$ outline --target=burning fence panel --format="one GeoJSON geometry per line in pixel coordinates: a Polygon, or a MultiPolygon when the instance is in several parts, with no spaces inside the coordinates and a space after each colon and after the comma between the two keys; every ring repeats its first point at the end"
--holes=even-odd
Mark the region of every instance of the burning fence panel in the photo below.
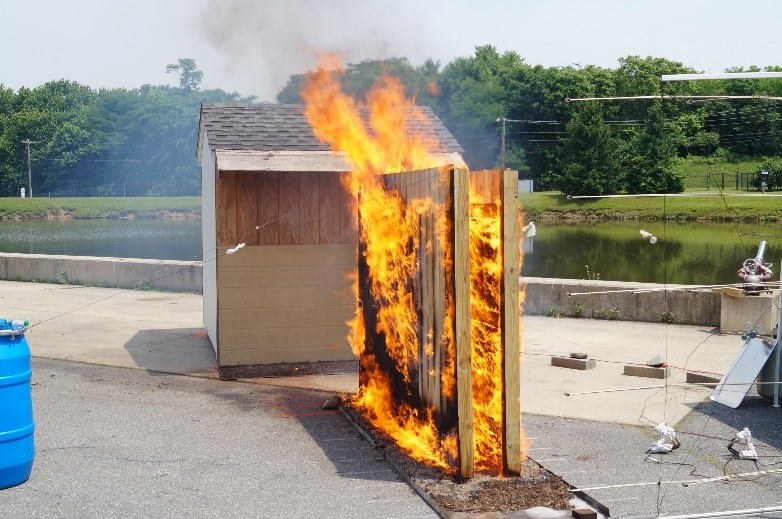
{"type": "Polygon", "coordinates": [[[364,104],[344,94],[338,80],[343,70],[332,62],[305,76],[301,93],[306,104],[304,112],[316,137],[344,155],[351,168],[343,184],[355,202],[358,214],[358,270],[354,288],[358,303],[349,338],[360,365],[359,392],[353,403],[374,426],[383,431],[414,458],[469,477],[478,471],[518,473],[522,462],[519,398],[518,212],[517,173],[505,170],[469,174],[459,155],[439,139],[449,135],[430,111],[406,97],[400,80],[385,75],[367,92],[364,104]]]}
{"type": "Polygon", "coordinates": [[[508,170],[475,171],[470,173],[470,280],[471,330],[474,416],[475,426],[476,468],[495,471],[500,467],[503,472],[517,474],[521,468],[524,440],[521,429],[520,374],[521,333],[520,320],[521,303],[519,281],[521,258],[519,230],[521,226],[516,172],[508,170]]]}
{"type": "Polygon", "coordinates": [[[515,172],[502,170],[473,173],[452,167],[382,175],[382,194],[373,194],[388,210],[380,218],[361,200],[359,206],[359,254],[358,277],[360,337],[360,388],[357,403],[369,420],[417,459],[448,469],[457,469],[461,477],[472,477],[474,470],[518,474],[522,462],[519,396],[518,201],[515,172]]]}

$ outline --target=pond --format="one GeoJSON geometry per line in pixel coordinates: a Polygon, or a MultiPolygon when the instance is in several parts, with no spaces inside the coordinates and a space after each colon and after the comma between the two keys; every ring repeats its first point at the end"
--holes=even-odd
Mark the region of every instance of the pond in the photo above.
{"type": "Polygon", "coordinates": [[[584,222],[572,224],[536,222],[537,236],[524,240],[525,255],[522,270],[523,276],[577,279],[591,279],[598,277],[603,280],[683,284],[725,284],[738,282],[736,273],[746,259],[756,256],[761,239],[767,241],[765,260],[774,264],[774,280],[779,280],[779,264],[782,251],[782,228],[781,224],[735,223],[601,222],[596,223],[584,222]],[[657,242],[653,244],[641,236],[641,229],[657,237],[657,242]]]}
{"type": "Polygon", "coordinates": [[[201,219],[180,220],[160,219],[129,219],[125,220],[103,219],[84,220],[20,221],[0,221],[0,251],[4,252],[88,256],[141,258],[154,259],[201,260],[201,219]]]}
{"type": "MultiPolygon", "coordinates": [[[[523,276],[581,279],[595,277],[604,280],[692,284],[719,284],[737,282],[736,272],[746,258],[754,257],[761,239],[768,242],[766,260],[773,263],[774,279],[779,280],[779,263],[782,252],[782,224],[732,223],[594,222],[579,222],[575,224],[541,222],[536,222],[537,236],[524,240],[525,255],[522,270],[523,276]],[[658,237],[657,243],[652,244],[640,237],[642,229],[658,237]]],[[[98,220],[32,221],[0,221],[0,251],[6,252],[187,260],[202,260],[200,220],[137,219],[132,220],[98,220]]]]}

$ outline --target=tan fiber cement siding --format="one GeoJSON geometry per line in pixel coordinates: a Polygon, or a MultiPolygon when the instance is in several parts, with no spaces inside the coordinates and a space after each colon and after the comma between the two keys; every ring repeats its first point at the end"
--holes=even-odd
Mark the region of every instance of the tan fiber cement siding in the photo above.
{"type": "Polygon", "coordinates": [[[355,359],[347,342],[348,327],[344,323],[354,315],[355,306],[350,278],[356,271],[356,245],[333,244],[329,245],[305,245],[247,246],[235,254],[225,255],[226,247],[219,247],[217,273],[219,284],[217,289],[218,313],[219,362],[221,366],[345,360],[355,359]]]}

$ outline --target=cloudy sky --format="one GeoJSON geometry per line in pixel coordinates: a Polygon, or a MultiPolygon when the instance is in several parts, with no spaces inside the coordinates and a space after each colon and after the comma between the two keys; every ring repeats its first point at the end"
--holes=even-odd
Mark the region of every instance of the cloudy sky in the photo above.
{"type": "Polygon", "coordinates": [[[782,2],[775,0],[740,1],[713,0],[212,0],[0,0],[0,83],[11,88],[34,87],[53,79],[69,79],[94,87],[136,87],[146,84],[176,84],[176,77],[164,74],[166,65],[180,58],[193,58],[204,73],[205,86],[258,96],[258,100],[271,100],[291,74],[304,72],[315,65],[319,51],[339,52],[346,62],[405,56],[416,66],[431,57],[444,65],[456,57],[472,55],[475,46],[491,44],[501,51],[515,50],[529,63],[547,66],[588,65],[616,68],[618,58],[630,55],[666,57],[704,72],[719,72],[734,66],[782,65],[782,33],[775,28],[782,16],[782,2]]]}

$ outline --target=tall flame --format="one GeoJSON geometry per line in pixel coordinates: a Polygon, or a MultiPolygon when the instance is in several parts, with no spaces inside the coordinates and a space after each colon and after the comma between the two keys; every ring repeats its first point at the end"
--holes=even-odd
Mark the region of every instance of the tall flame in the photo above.
{"type": "MultiPolygon", "coordinates": [[[[431,139],[432,133],[411,131],[429,123],[421,111],[416,109],[413,100],[405,97],[403,85],[395,78],[383,76],[367,95],[365,103],[361,104],[343,93],[338,81],[343,69],[333,60],[306,76],[302,92],[306,104],[305,113],[317,137],[331,145],[333,150],[345,153],[353,169],[344,186],[353,196],[359,212],[361,250],[370,274],[367,280],[373,299],[382,302],[373,318],[376,333],[384,336],[387,353],[405,384],[410,385],[419,361],[419,351],[432,356],[432,335],[419,338],[419,317],[412,291],[407,289],[419,266],[420,237],[417,226],[420,213],[435,209],[437,233],[447,233],[449,224],[444,211],[434,207],[432,200],[425,198],[403,201],[397,193],[383,188],[381,174],[426,169],[442,165],[434,153],[439,144],[431,139]]],[[[502,470],[503,368],[499,312],[502,272],[499,200],[484,201],[471,192],[470,247],[473,402],[475,464],[477,469],[498,472],[502,470]]],[[[394,383],[389,374],[380,368],[374,354],[366,349],[367,325],[362,308],[358,307],[349,338],[354,353],[362,359],[362,383],[355,402],[372,424],[384,431],[414,458],[450,470],[457,451],[457,439],[438,430],[431,408],[421,410],[394,398],[394,383]]],[[[453,401],[455,391],[454,365],[446,363],[439,374],[442,393],[453,401]]],[[[453,337],[445,336],[441,341],[449,350],[447,357],[453,359],[453,337]]],[[[446,314],[453,318],[454,306],[452,296],[446,303],[446,314]]],[[[360,288],[355,278],[354,289],[357,301],[360,288]]],[[[446,270],[453,258],[444,257],[446,270]]]]}
{"type": "Polygon", "coordinates": [[[492,200],[487,200],[471,187],[470,196],[470,223],[469,228],[470,250],[471,349],[474,435],[475,451],[475,468],[479,471],[501,472],[503,468],[503,449],[504,381],[503,350],[500,312],[502,301],[503,258],[501,231],[502,200],[498,197],[492,200]]]}
{"type": "MultiPolygon", "coordinates": [[[[431,206],[429,199],[413,200],[404,205],[398,194],[384,190],[380,178],[381,174],[434,167],[438,162],[431,152],[439,145],[424,133],[410,132],[414,121],[420,126],[428,122],[404,94],[404,88],[398,79],[385,76],[367,93],[366,104],[361,106],[342,92],[336,76],[344,72],[332,62],[330,71],[324,66],[306,76],[302,94],[306,104],[305,113],[318,139],[330,143],[334,150],[344,152],[353,168],[345,186],[358,204],[360,219],[360,240],[364,247],[363,254],[371,275],[369,280],[372,296],[383,303],[377,311],[376,332],[384,334],[389,357],[394,361],[400,376],[408,383],[418,361],[419,349],[417,309],[411,292],[405,289],[413,272],[418,268],[416,252],[420,246],[417,225],[418,215],[431,206]],[[366,114],[366,126],[361,114],[366,114]]],[[[456,441],[452,438],[441,438],[430,409],[423,413],[404,402],[394,402],[392,381],[379,369],[373,355],[365,353],[365,323],[360,308],[351,323],[352,333],[350,338],[354,353],[363,357],[364,380],[356,404],[366,412],[367,418],[416,458],[447,469],[449,459],[455,456],[456,441]]]]}

